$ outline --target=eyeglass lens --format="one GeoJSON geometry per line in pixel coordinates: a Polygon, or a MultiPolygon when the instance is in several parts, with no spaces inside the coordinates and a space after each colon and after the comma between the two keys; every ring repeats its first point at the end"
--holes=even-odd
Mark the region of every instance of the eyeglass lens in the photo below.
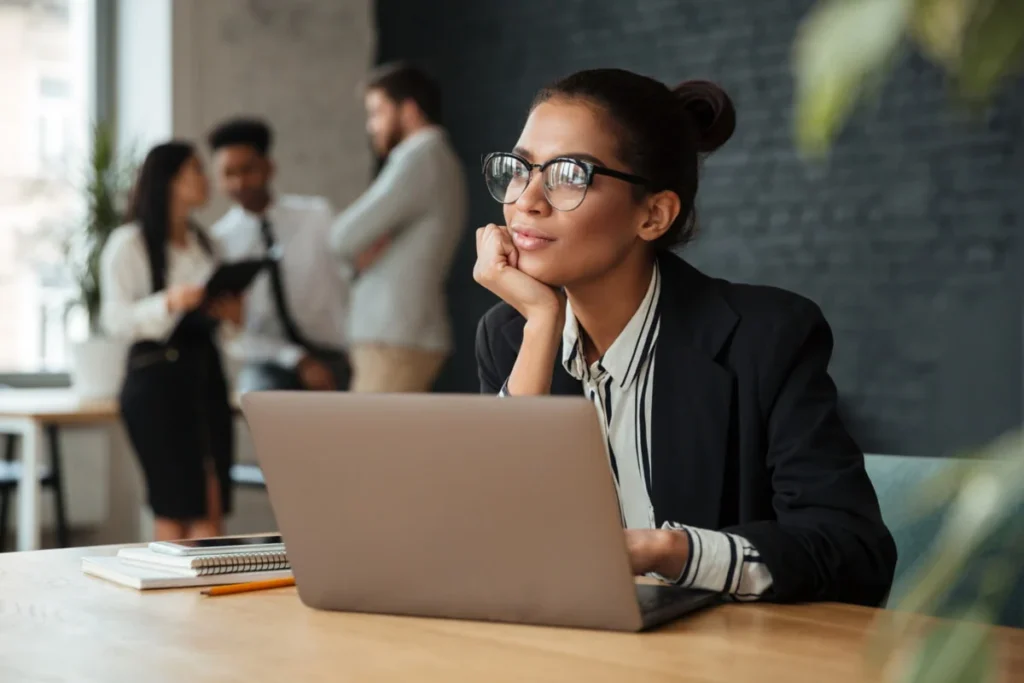
{"type": "MultiPolygon", "coordinates": [[[[582,202],[588,187],[586,166],[571,160],[559,160],[546,166],[543,170],[543,191],[548,201],[554,209],[565,211],[575,209],[582,202]]],[[[496,201],[507,204],[517,201],[527,189],[533,170],[518,158],[505,155],[497,155],[489,160],[485,172],[485,179],[489,192],[496,201]]]]}

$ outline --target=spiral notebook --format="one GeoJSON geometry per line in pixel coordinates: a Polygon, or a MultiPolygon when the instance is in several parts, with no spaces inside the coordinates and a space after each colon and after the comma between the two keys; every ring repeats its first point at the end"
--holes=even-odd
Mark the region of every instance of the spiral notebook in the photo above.
{"type": "Polygon", "coordinates": [[[213,553],[190,556],[179,556],[156,552],[146,548],[122,548],[117,555],[118,559],[127,564],[145,567],[158,568],[185,576],[197,577],[202,576],[250,572],[277,571],[291,569],[285,550],[224,553],[213,553]]]}
{"type": "Polygon", "coordinates": [[[82,570],[88,574],[140,590],[163,588],[179,588],[229,584],[293,576],[285,551],[201,555],[197,556],[178,556],[156,553],[146,548],[122,548],[115,557],[85,557],[82,561],[82,570]]]}

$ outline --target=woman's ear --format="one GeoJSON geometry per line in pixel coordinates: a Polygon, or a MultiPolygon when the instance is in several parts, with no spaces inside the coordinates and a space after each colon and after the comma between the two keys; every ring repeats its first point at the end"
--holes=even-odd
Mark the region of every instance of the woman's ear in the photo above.
{"type": "Polygon", "coordinates": [[[680,211],[680,201],[678,195],[674,192],[667,190],[649,195],[646,199],[646,214],[644,219],[637,231],[638,236],[645,241],[653,242],[666,233],[672,225],[680,211]]]}

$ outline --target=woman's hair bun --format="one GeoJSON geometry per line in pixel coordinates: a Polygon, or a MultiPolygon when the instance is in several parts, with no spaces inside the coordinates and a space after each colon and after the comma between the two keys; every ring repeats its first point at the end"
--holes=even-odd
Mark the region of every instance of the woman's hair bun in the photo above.
{"type": "Polygon", "coordinates": [[[715,151],[727,142],[735,130],[736,124],[736,115],[735,108],[728,94],[718,85],[710,81],[693,80],[682,82],[672,90],[679,103],[695,124],[697,149],[702,153],[709,153],[715,151]]]}

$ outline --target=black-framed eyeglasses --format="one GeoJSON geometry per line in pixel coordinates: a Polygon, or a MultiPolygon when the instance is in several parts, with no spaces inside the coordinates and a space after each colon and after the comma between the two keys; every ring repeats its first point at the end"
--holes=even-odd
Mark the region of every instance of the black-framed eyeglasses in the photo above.
{"type": "Polygon", "coordinates": [[[544,195],[552,208],[561,211],[572,211],[580,205],[593,181],[594,175],[603,175],[638,185],[650,186],[650,182],[645,178],[600,166],[589,162],[569,157],[558,157],[541,164],[533,164],[515,153],[491,153],[483,158],[482,169],[486,185],[492,197],[501,204],[515,203],[524,193],[530,182],[533,170],[538,169],[541,175],[544,195]]]}

